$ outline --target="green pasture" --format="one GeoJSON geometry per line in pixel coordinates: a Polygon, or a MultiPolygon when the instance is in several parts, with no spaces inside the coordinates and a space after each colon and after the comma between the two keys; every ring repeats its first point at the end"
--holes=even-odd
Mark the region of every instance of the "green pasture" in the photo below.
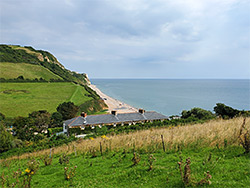
{"type": "Polygon", "coordinates": [[[25,79],[33,79],[38,78],[36,79],[42,78],[46,80],[55,79],[62,79],[61,77],[55,74],[46,68],[39,65],[35,65],[26,63],[2,63],[1,61],[0,66],[0,78],[11,79],[17,78],[17,77],[22,75],[25,79]]]}
{"type": "Polygon", "coordinates": [[[56,107],[61,103],[69,101],[73,102],[78,105],[92,99],[86,95],[90,94],[85,90],[85,88],[75,84],[67,82],[61,82],[59,83],[0,83],[0,112],[4,114],[5,116],[9,117],[26,116],[30,113],[34,111],[41,110],[46,110],[51,113],[56,111],[56,107]]]}
{"type": "MultiPolygon", "coordinates": [[[[198,148],[175,150],[164,152],[160,150],[145,151],[145,150],[136,151],[140,156],[140,162],[134,166],[132,161],[133,155],[132,150],[128,151],[105,151],[102,156],[98,151],[96,154],[98,156],[93,156],[93,153],[84,153],[78,152],[68,155],[70,159],[68,164],[59,164],[59,155],[53,157],[52,165],[46,166],[42,160],[44,156],[35,159],[40,162],[40,166],[36,174],[33,175],[31,182],[31,187],[83,187],[107,188],[118,187],[124,188],[153,187],[161,188],[170,187],[186,187],[182,181],[179,169],[178,162],[182,159],[184,164],[187,157],[190,157],[191,178],[192,182],[188,187],[234,188],[245,187],[249,187],[250,177],[250,160],[249,155],[238,155],[243,153],[243,149],[239,146],[228,146],[230,147],[220,149],[216,148],[198,148]],[[75,175],[72,181],[64,179],[64,167],[72,167],[77,166],[75,175]],[[209,171],[212,177],[211,184],[197,185],[196,183],[205,177],[204,173],[209,171]],[[153,154],[155,160],[153,163],[153,169],[149,170],[148,154],[153,154]]],[[[26,164],[28,160],[16,160],[2,162],[0,172],[6,180],[8,175],[8,179],[10,183],[15,182],[14,178],[11,178],[13,172],[19,169],[23,172],[28,168],[26,164]]]]}

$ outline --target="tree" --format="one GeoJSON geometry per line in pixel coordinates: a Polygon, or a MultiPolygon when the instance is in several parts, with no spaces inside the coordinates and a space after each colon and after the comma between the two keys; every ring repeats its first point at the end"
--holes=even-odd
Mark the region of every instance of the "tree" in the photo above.
{"type": "Polygon", "coordinates": [[[214,110],[217,116],[221,116],[223,119],[228,118],[232,118],[236,116],[240,113],[240,111],[232,108],[233,107],[226,106],[226,105],[221,103],[217,103],[215,107],[214,106],[214,110]]]}
{"type": "Polygon", "coordinates": [[[21,75],[22,76],[18,76],[17,79],[18,80],[24,80],[24,77],[21,75]]]}
{"type": "Polygon", "coordinates": [[[63,120],[71,119],[71,118],[75,117],[79,109],[73,102],[65,102],[61,104],[57,107],[57,111],[62,115],[63,120]]]}
{"type": "Polygon", "coordinates": [[[15,133],[16,137],[22,140],[31,140],[33,138],[35,130],[35,128],[30,120],[30,118],[26,117],[17,117],[14,122],[13,127],[14,127],[13,129],[15,133]]]}
{"type": "Polygon", "coordinates": [[[0,124],[0,153],[8,150],[11,149],[12,145],[12,142],[13,138],[11,134],[6,130],[2,122],[0,124]]]}
{"type": "Polygon", "coordinates": [[[58,112],[54,112],[51,116],[51,126],[49,127],[61,127],[62,126],[63,118],[62,114],[58,112]]]}
{"type": "Polygon", "coordinates": [[[199,108],[192,108],[191,110],[187,111],[186,110],[182,111],[182,117],[180,117],[185,119],[191,117],[192,117],[200,119],[210,119],[214,117],[214,114],[210,111],[199,108]]]}
{"type": "Polygon", "coordinates": [[[5,119],[5,115],[0,112],[0,121],[1,121],[5,119]]]}
{"type": "Polygon", "coordinates": [[[50,116],[49,112],[48,112],[45,110],[41,110],[39,111],[35,111],[30,114],[29,115],[30,120],[31,124],[33,124],[34,127],[36,127],[36,131],[40,133],[43,131],[47,130],[49,126],[50,122],[50,116]]]}

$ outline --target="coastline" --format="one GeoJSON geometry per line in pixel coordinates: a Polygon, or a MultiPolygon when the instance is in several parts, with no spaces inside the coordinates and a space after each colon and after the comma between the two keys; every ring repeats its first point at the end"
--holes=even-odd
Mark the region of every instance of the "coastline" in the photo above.
{"type": "Polygon", "coordinates": [[[107,105],[108,107],[108,112],[111,113],[111,111],[117,111],[117,113],[129,113],[138,112],[138,109],[132,106],[120,101],[109,96],[103,93],[100,89],[95,86],[97,85],[90,84],[89,87],[97,93],[104,101],[107,105]]]}

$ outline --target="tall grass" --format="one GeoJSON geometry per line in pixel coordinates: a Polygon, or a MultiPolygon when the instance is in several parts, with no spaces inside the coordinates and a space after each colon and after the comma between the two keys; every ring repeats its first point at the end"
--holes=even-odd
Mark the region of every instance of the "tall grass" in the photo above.
{"type": "MultiPolygon", "coordinates": [[[[154,149],[158,149],[162,147],[162,142],[161,135],[163,135],[164,142],[166,145],[166,150],[174,149],[178,147],[204,147],[215,146],[220,147],[224,145],[226,139],[227,145],[239,145],[239,141],[238,137],[243,120],[243,118],[238,118],[227,120],[218,119],[216,120],[212,120],[206,123],[202,124],[189,125],[173,127],[159,128],[153,128],[148,130],[144,130],[127,134],[117,135],[105,137],[100,137],[93,140],[79,140],[71,143],[71,144],[58,147],[54,149],[54,154],[59,154],[67,151],[72,154],[76,150],[79,152],[87,152],[93,149],[98,151],[100,147],[100,143],[102,143],[102,150],[104,151],[108,150],[117,151],[123,149],[127,150],[132,148],[137,149],[143,149],[147,150],[154,149]]],[[[39,156],[44,155],[50,151],[46,150],[43,150],[36,152],[22,155],[18,158],[24,158],[35,157],[39,156]]],[[[246,118],[246,128],[250,130],[250,118],[246,118]]],[[[15,159],[19,157],[15,156],[9,159],[15,159]]]]}

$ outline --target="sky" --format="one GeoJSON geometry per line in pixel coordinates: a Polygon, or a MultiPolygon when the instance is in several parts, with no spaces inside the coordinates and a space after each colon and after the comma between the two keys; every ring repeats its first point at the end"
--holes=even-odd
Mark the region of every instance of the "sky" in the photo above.
{"type": "Polygon", "coordinates": [[[33,47],[51,52],[67,69],[81,73],[87,73],[90,78],[147,78],[188,79],[217,79],[250,79],[250,0],[245,0],[0,0],[0,44],[13,44],[33,47]]]}

